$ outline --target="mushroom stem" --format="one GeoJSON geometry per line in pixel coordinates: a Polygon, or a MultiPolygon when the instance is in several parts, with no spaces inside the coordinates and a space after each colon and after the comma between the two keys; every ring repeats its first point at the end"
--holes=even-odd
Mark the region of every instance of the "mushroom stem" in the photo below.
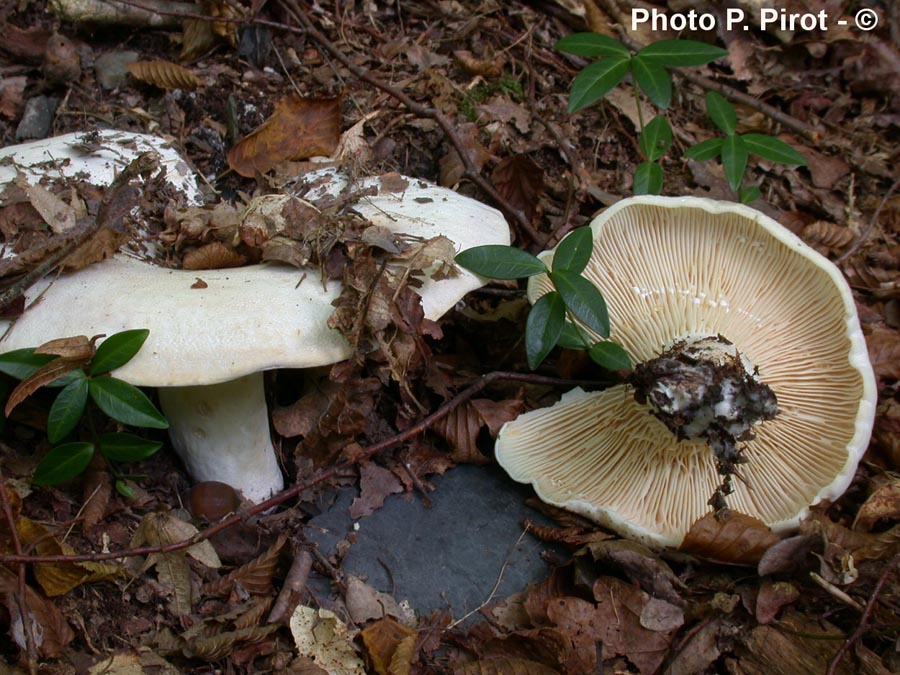
{"type": "Polygon", "coordinates": [[[753,439],[753,426],[763,421],[773,419],[778,412],[777,399],[771,387],[759,381],[755,367],[723,336],[693,335],[676,340],[657,357],[636,366],[630,379],[637,403],[649,405],[651,413],[663,422],[679,440],[704,439],[715,453],[717,470],[725,478],[708,502],[720,513],[726,509],[724,497],[732,492],[731,476],[739,475],[735,466],[745,461],[737,442],[753,439]]]}
{"type": "Polygon", "coordinates": [[[198,481],[222,481],[241,491],[244,497],[255,502],[263,501],[283,488],[284,483],[271,439],[262,372],[257,372],[234,380],[212,385],[158,388],[160,404],[170,424],[169,431],[173,446],[193,478],[198,481]]]}

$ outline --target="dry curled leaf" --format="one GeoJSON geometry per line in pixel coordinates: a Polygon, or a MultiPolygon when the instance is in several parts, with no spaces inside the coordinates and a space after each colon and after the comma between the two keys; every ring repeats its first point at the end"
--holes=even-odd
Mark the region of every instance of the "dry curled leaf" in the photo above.
{"type": "Polygon", "coordinates": [[[711,560],[728,564],[747,565],[755,565],[769,547],[781,539],[759,520],[735,511],[718,520],[712,512],[695,522],[686,536],[679,550],[711,560]]]}
{"type": "Polygon", "coordinates": [[[229,248],[220,242],[212,242],[188,253],[184,256],[182,265],[185,270],[202,270],[230,268],[244,266],[248,260],[242,255],[229,248]]]}
{"type": "Polygon", "coordinates": [[[153,60],[151,61],[138,61],[127,64],[127,68],[133,77],[147,83],[163,89],[178,89],[191,90],[201,86],[201,81],[195,74],[183,67],[172,62],[161,60],[153,60]]]}
{"type": "Polygon", "coordinates": [[[189,658],[199,658],[209,661],[217,661],[231,654],[235,647],[243,643],[257,642],[267,637],[281,627],[275,625],[244,627],[233,631],[224,631],[208,637],[199,637],[189,641],[182,649],[182,653],[189,658]]]}
{"type": "Polygon", "coordinates": [[[330,99],[313,99],[289,96],[277,101],[273,115],[257,129],[229,150],[227,156],[229,166],[240,175],[250,177],[267,172],[283,161],[304,159],[319,155],[330,156],[337,147],[340,137],[340,100],[336,98],[330,99]]]}
{"type": "Polygon", "coordinates": [[[529,221],[533,220],[538,208],[540,198],[544,190],[543,170],[526,155],[518,154],[501,160],[492,171],[491,180],[497,190],[513,208],[522,212],[529,221]]]}
{"type": "Polygon", "coordinates": [[[352,641],[353,635],[348,627],[332,611],[300,605],[295,610],[290,620],[290,628],[299,655],[311,658],[331,675],[365,675],[364,663],[356,654],[352,641]]]}
{"type": "Polygon", "coordinates": [[[559,675],[559,671],[538,662],[521,658],[513,658],[501,656],[495,656],[458,666],[451,671],[452,675],[559,675]]]}
{"type": "Polygon", "coordinates": [[[214,595],[227,595],[237,583],[244,589],[251,594],[263,594],[270,591],[273,577],[280,553],[288,538],[288,534],[282,534],[270,548],[260,556],[236,569],[226,576],[204,587],[204,592],[214,595]]]}
{"type": "MultiPolygon", "coordinates": [[[[74,634],[62,613],[55,604],[29,586],[25,588],[25,602],[29,611],[30,627],[38,654],[44,658],[57,658],[65,655],[67,646],[74,638],[74,634]]],[[[16,645],[23,651],[28,647],[24,635],[25,626],[20,611],[20,605],[16,598],[19,591],[18,576],[3,565],[0,565],[0,604],[7,609],[9,633],[16,645]]]]}
{"type": "Polygon", "coordinates": [[[380,620],[363,630],[361,634],[363,642],[368,654],[370,662],[378,675],[400,675],[404,672],[408,673],[412,654],[406,646],[415,643],[416,631],[401,624],[390,618],[385,618],[380,620]]]}
{"type": "Polygon", "coordinates": [[[23,401],[43,386],[50,384],[68,373],[84,366],[90,361],[90,357],[86,358],[69,358],[60,356],[41,367],[17,385],[10,394],[5,407],[4,414],[8,417],[13,410],[23,401]]]}

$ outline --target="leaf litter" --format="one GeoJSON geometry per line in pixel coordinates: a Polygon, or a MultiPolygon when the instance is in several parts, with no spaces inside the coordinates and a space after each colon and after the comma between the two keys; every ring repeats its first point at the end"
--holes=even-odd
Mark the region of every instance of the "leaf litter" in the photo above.
{"type": "MultiPolygon", "coordinates": [[[[793,36],[751,30],[730,42],[729,62],[711,74],[764,100],[780,100],[786,113],[815,129],[824,142],[804,144],[782,127],[778,131],[813,158],[805,172],[754,164],[750,177],[764,185],[772,214],[842,267],[854,290],[881,392],[872,450],[845,498],[817,509],[798,535],[784,537],[743,519],[699,522],[680,552],[653,552],[557,511],[560,528],[533,527],[530,532],[569,547],[551,578],[482,609],[485,620],[451,630],[446,616],[408,617],[390,594],[341,575],[340,562],[316,559],[315,568],[332,580],[336,598],[306,592],[297,608],[302,657],[293,631],[265,624],[266,601],[277,591],[289,549],[304,545],[301,522],[316,509],[314,490],[285,511],[242,524],[243,550],[226,561],[224,539],[181,553],[153,554],[131,580],[101,563],[40,563],[30,566],[24,595],[42,659],[81,658],[95,672],[200,672],[213,660],[234,671],[519,674],[606,672],[825,672],[839,645],[861,627],[858,607],[872,601],[871,623],[835,672],[895,671],[896,578],[875,591],[878,578],[900,549],[895,474],[898,466],[898,245],[900,198],[888,194],[896,161],[896,54],[886,47],[888,15],[866,42],[847,32],[793,36]]],[[[125,247],[160,245],[165,265],[213,269],[262,260],[318,269],[350,290],[340,300],[335,324],[357,348],[356,359],[307,377],[301,386],[281,372],[273,418],[287,470],[298,478],[415,424],[487,367],[522,367],[515,343],[522,324],[502,294],[522,302],[516,289],[497,285],[439,325],[423,320],[415,297],[416,281],[454,257],[445,243],[395,240],[356,216],[345,199],[316,204],[281,193],[279,182],[308,168],[303,158],[332,154],[348,125],[342,157],[350,172],[397,171],[472,190],[461,158],[430,117],[413,114],[373,87],[356,87],[349,71],[324,59],[311,41],[276,32],[274,51],[249,51],[232,21],[245,11],[221,2],[206,2],[202,10],[220,21],[186,20],[175,52],[163,34],[141,36],[143,58],[172,77],[178,49],[205,86],[186,94],[190,81],[155,75],[164,90],[128,82],[116,91],[100,91],[87,74],[67,95],[67,106],[178,139],[207,177],[232,199],[209,206],[184,206],[157,180],[130,179],[105,195],[80,180],[59,180],[51,169],[39,186],[5,188],[0,206],[0,234],[18,258],[0,263],[6,282],[56,256],[100,216],[103,226],[60,264],[75,270],[125,247]],[[143,233],[132,215],[137,206],[153,227],[143,233]]],[[[515,9],[448,2],[398,15],[396,8],[362,4],[338,14],[317,5],[315,16],[347,53],[379,77],[451,117],[467,158],[490,179],[507,203],[550,236],[587,222],[597,208],[630,191],[638,108],[617,90],[607,106],[566,117],[564,94],[575,68],[551,44],[577,24],[605,32],[622,19],[608,3],[555,3],[553,14],[531,4],[515,9]],[[527,86],[509,89],[510,76],[527,86]]],[[[77,485],[25,494],[26,517],[15,511],[19,543],[45,554],[122,549],[134,542],[172,544],[198,532],[173,498],[185,481],[171,459],[140,463],[147,476],[131,501],[107,494],[89,517],[77,485]],[[83,528],[64,527],[83,516],[83,528]]],[[[427,478],[460,462],[490,462],[490,441],[503,421],[555,394],[534,385],[514,389],[498,386],[457,408],[428,434],[332,481],[364,484],[354,515],[372,512],[390,495],[429,488],[427,478]]],[[[53,32],[15,11],[2,52],[36,68],[5,71],[0,83],[0,127],[8,144],[33,85],[64,91],[42,65],[53,32]]],[[[718,166],[667,164],[667,193],[729,194],[718,166]]],[[[25,419],[30,400],[16,409],[14,425],[31,441],[3,446],[3,476],[8,486],[28,475],[40,446],[25,419]]],[[[0,564],[0,593],[15,651],[27,653],[16,564],[0,564]]],[[[709,134],[692,110],[704,92],[684,83],[685,105],[668,113],[680,139],[689,144],[709,134]]],[[[746,128],[772,133],[771,120],[749,107],[739,110],[746,128]]],[[[58,116],[59,131],[82,127],[87,116],[58,116]]],[[[0,546],[13,552],[13,534],[0,518],[0,546]]],[[[90,47],[105,53],[115,47],[96,37],[90,47]]],[[[808,0],[797,7],[816,12],[825,5],[808,0]]],[[[83,494],[103,488],[102,472],[83,494]]]]}

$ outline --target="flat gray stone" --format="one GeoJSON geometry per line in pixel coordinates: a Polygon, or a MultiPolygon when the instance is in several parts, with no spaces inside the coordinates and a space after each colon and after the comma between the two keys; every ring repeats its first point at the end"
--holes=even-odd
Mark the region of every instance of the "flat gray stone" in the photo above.
{"type": "Polygon", "coordinates": [[[527,533],[523,538],[523,519],[527,518],[543,524],[550,524],[540,513],[524,505],[524,500],[532,494],[530,488],[515,483],[497,466],[478,467],[466,465],[457,467],[431,480],[437,487],[430,494],[431,508],[425,508],[420,494],[389,496],[383,507],[370,516],[353,521],[349,516],[349,506],[358,492],[355,488],[342,489],[329,509],[311,520],[307,534],[325,555],[334,554],[336,544],[352,533],[355,540],[342,562],[343,572],[362,578],[378,590],[390,594],[398,601],[408,601],[419,616],[441,609],[447,609],[456,620],[485,603],[502,573],[494,599],[503,598],[524,589],[527,583],[545,578],[551,570],[540,555],[548,546],[527,533]]]}

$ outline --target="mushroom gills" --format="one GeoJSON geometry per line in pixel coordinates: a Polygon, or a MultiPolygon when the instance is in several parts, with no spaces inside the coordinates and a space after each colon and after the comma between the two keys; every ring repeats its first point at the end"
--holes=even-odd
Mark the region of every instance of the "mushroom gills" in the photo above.
{"type": "Polygon", "coordinates": [[[629,379],[634,391],[635,402],[649,407],[651,413],[671,431],[679,441],[703,439],[715,454],[717,471],[723,476],[723,481],[710,497],[709,504],[721,515],[727,512],[725,497],[733,491],[732,475],[740,475],[736,466],[745,462],[739,442],[753,439],[753,428],[762,421],[774,419],[778,412],[777,397],[769,386],[760,381],[755,367],[731,342],[721,335],[690,335],[675,340],[656,357],[636,366],[629,379]]]}

